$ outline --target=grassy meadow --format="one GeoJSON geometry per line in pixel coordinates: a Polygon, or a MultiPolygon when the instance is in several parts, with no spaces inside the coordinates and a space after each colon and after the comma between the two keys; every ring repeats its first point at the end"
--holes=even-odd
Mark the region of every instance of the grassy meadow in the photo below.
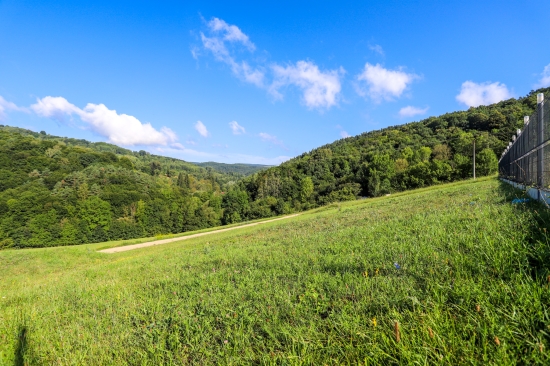
{"type": "Polygon", "coordinates": [[[537,203],[513,204],[509,201],[522,194],[492,178],[438,186],[384,197],[327,206],[290,219],[169,244],[115,254],[99,254],[96,250],[116,243],[37,249],[0,251],[0,365],[47,364],[80,365],[278,364],[282,365],[475,364],[485,365],[550,364],[550,249],[546,231],[550,222],[549,210],[537,203]]]}

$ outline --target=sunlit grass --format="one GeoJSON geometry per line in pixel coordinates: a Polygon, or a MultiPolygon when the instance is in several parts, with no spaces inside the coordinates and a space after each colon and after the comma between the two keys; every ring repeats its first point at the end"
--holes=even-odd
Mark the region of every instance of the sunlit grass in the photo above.
{"type": "Polygon", "coordinates": [[[549,219],[547,210],[537,204],[513,205],[509,201],[518,194],[492,178],[446,185],[374,199],[331,205],[294,218],[159,246],[115,254],[96,253],[96,249],[120,244],[116,243],[0,252],[0,363],[25,362],[43,364],[314,364],[424,364],[441,362],[445,364],[549,364],[550,337],[549,247],[546,235],[549,219]]]}

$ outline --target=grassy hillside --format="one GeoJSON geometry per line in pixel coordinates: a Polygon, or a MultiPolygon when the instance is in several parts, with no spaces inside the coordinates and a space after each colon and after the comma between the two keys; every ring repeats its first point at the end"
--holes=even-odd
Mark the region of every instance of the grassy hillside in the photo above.
{"type": "Polygon", "coordinates": [[[228,174],[229,173],[236,173],[241,175],[246,176],[253,174],[259,171],[267,169],[272,166],[257,164],[244,164],[240,163],[232,164],[228,164],[213,162],[205,162],[201,163],[192,163],[205,168],[208,167],[213,169],[219,172],[228,174]]]}
{"type": "Polygon", "coordinates": [[[444,185],[383,197],[328,206],[288,220],[114,255],[96,253],[104,244],[0,252],[0,364],[99,364],[392,364],[427,363],[497,365],[501,364],[550,364],[550,290],[548,286],[550,255],[546,230],[550,219],[548,211],[535,203],[514,205],[509,201],[518,194],[493,178],[444,185]]]}

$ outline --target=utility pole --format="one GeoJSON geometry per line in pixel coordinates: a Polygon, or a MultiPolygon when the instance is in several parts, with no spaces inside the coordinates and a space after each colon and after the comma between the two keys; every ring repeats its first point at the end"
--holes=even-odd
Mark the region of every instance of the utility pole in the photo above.
{"type": "Polygon", "coordinates": [[[473,144],[473,177],[474,181],[476,178],[476,174],[475,159],[476,152],[475,147],[475,139],[474,137],[473,144]]]}

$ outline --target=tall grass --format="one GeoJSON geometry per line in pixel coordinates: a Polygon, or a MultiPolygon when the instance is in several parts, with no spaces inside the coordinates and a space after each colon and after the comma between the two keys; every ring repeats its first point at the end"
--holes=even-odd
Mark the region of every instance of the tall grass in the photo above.
{"type": "Polygon", "coordinates": [[[495,364],[549,364],[550,328],[550,255],[547,230],[550,217],[547,210],[536,203],[513,205],[509,201],[519,193],[491,179],[443,186],[378,199],[340,204],[284,221],[138,250],[108,255],[95,252],[100,245],[0,252],[0,362],[7,364],[272,364],[495,364]]]}

